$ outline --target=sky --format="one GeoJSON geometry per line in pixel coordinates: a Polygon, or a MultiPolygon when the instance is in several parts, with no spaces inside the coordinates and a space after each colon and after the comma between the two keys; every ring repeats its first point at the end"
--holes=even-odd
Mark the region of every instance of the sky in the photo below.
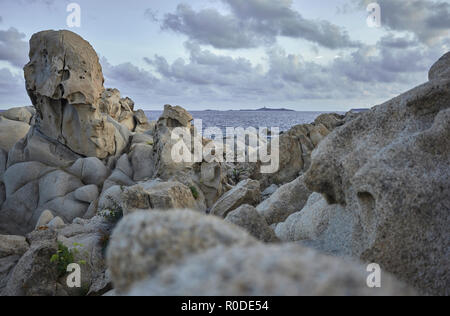
{"type": "Polygon", "coordinates": [[[219,110],[261,108],[259,107],[286,108],[302,111],[344,111],[354,108],[366,108],[379,104],[426,81],[429,69],[436,60],[450,49],[450,0],[378,0],[380,18],[378,27],[367,23],[370,0],[132,0],[125,1],[106,0],[0,0],[0,109],[31,104],[24,87],[23,67],[28,61],[29,39],[36,32],[51,29],[67,29],[78,34],[91,43],[99,56],[105,78],[105,87],[119,89],[123,97],[128,96],[134,100],[138,109],[161,110],[164,104],[180,105],[190,110],[215,109],[219,110]],[[67,6],[75,2],[80,8],[80,26],[69,25],[67,6]]]}

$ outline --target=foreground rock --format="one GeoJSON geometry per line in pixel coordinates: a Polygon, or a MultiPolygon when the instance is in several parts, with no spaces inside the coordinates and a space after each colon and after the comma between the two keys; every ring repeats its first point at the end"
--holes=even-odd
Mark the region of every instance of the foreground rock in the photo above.
{"type": "Polygon", "coordinates": [[[253,206],[249,205],[243,205],[235,210],[231,212],[226,216],[225,221],[232,223],[243,228],[253,236],[258,239],[264,242],[274,242],[278,241],[273,230],[269,226],[263,216],[261,216],[253,206]]]}
{"type": "Polygon", "coordinates": [[[310,189],[322,193],[329,203],[342,205],[356,220],[352,233],[351,245],[344,245],[351,248],[352,255],[365,261],[376,262],[400,278],[427,293],[449,295],[450,285],[448,270],[450,251],[448,246],[450,221],[449,211],[450,195],[450,80],[448,69],[450,55],[446,54],[430,71],[430,81],[372,109],[338,129],[322,141],[312,156],[312,164],[304,179],[310,189]]]}
{"type": "Polygon", "coordinates": [[[0,235],[0,295],[8,282],[12,272],[20,259],[24,253],[28,251],[29,245],[24,237],[20,236],[10,236],[0,235]]]}
{"type": "Polygon", "coordinates": [[[34,232],[27,237],[31,242],[30,247],[20,259],[11,274],[4,290],[3,295],[12,296],[55,296],[57,293],[57,283],[58,275],[57,266],[50,262],[52,256],[57,252],[58,248],[56,232],[48,230],[34,232]]]}
{"type": "Polygon", "coordinates": [[[269,198],[257,206],[257,211],[265,218],[266,222],[270,225],[282,222],[290,215],[302,209],[311,193],[305,186],[303,175],[295,180],[278,188],[269,198]]]}
{"type": "Polygon", "coordinates": [[[17,236],[0,236],[0,294],[15,296],[19,295],[34,296],[76,296],[89,294],[94,295],[100,295],[111,289],[111,282],[108,276],[104,256],[105,249],[107,245],[112,225],[107,219],[97,216],[89,220],[77,219],[71,224],[66,224],[58,217],[51,219],[52,215],[49,211],[45,211],[41,217],[40,226],[26,237],[17,236]],[[81,288],[69,288],[66,283],[67,279],[66,266],[61,266],[61,264],[79,263],[81,270],[81,288]],[[51,261],[55,255],[64,260],[62,263],[51,261]],[[74,262],[66,261],[70,259],[74,262]]]}
{"type": "Polygon", "coordinates": [[[225,218],[229,212],[235,209],[244,204],[255,205],[259,203],[261,199],[260,186],[259,182],[254,180],[246,180],[241,182],[235,187],[223,195],[213,206],[210,211],[210,214],[225,218]]]}
{"type": "Polygon", "coordinates": [[[59,242],[61,243],[74,253],[74,258],[75,262],[84,262],[80,264],[81,270],[81,288],[77,289],[68,288],[65,282],[65,277],[59,278],[59,291],[58,295],[69,295],[73,296],[84,295],[101,295],[111,289],[111,282],[107,270],[105,256],[106,249],[108,245],[111,232],[114,223],[101,216],[96,216],[91,219],[76,219],[72,224],[64,225],[54,229],[57,233],[59,242]]]}
{"type": "Polygon", "coordinates": [[[8,151],[13,147],[15,143],[26,136],[30,128],[29,124],[19,121],[14,121],[1,116],[0,117],[0,149],[8,151]]]}
{"type": "Polygon", "coordinates": [[[312,193],[305,206],[302,210],[291,215],[283,222],[277,225],[275,231],[277,237],[284,242],[302,241],[302,243],[315,248],[323,252],[335,255],[346,256],[352,255],[350,247],[352,238],[353,224],[355,220],[353,214],[338,204],[329,205],[320,193],[312,193]]]}
{"type": "Polygon", "coordinates": [[[179,264],[165,269],[158,274],[133,286],[127,295],[150,295],[211,296],[261,296],[334,295],[414,295],[414,291],[387,274],[383,274],[383,283],[382,288],[372,289],[367,286],[366,281],[367,275],[366,266],[332,257],[322,255],[312,250],[293,245],[270,246],[260,245],[248,248],[237,246],[229,248],[219,247],[191,257],[179,264]]]}
{"type": "Polygon", "coordinates": [[[234,225],[228,225],[218,218],[211,216],[205,216],[189,210],[138,212],[125,217],[114,230],[107,256],[109,267],[116,292],[122,293],[128,290],[132,284],[156,273],[161,269],[180,261],[186,257],[220,245],[228,246],[236,244],[245,245],[251,245],[257,243],[255,239],[234,225]]]}

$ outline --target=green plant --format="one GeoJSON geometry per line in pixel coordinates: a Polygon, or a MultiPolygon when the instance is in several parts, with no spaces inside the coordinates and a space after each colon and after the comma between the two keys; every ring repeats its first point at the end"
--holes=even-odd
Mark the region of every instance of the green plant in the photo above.
{"type": "Polygon", "coordinates": [[[116,223],[121,219],[122,219],[124,214],[122,206],[113,199],[112,197],[108,196],[107,198],[110,204],[110,208],[103,209],[100,214],[109,221],[115,224],[116,223]]]}
{"type": "Polygon", "coordinates": [[[152,146],[155,144],[151,141],[147,141],[147,145],[152,146]]]}
{"type": "MultiPolygon", "coordinates": [[[[70,249],[60,242],[58,244],[58,249],[56,254],[52,255],[50,262],[57,264],[58,274],[60,276],[66,275],[66,269],[69,264],[75,263],[75,257],[79,252],[78,247],[83,247],[83,245],[78,243],[73,243],[74,248],[70,249]]],[[[83,260],[80,260],[76,263],[85,265],[87,261],[83,260]]]]}
{"type": "Polygon", "coordinates": [[[242,170],[243,169],[233,169],[233,179],[235,182],[239,182],[240,177],[242,170]]]}
{"type": "Polygon", "coordinates": [[[199,198],[199,193],[196,187],[194,186],[190,186],[190,189],[194,198],[197,199],[199,198]]]}

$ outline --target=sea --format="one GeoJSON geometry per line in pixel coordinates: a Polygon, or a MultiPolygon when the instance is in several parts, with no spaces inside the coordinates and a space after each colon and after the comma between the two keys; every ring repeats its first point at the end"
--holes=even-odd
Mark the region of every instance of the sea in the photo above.
{"type": "MultiPolygon", "coordinates": [[[[209,110],[205,111],[189,111],[194,118],[202,120],[203,129],[210,127],[217,127],[224,131],[226,127],[241,127],[246,128],[250,127],[261,128],[267,128],[278,127],[280,131],[286,131],[295,125],[311,123],[320,115],[327,112],[299,111],[239,111],[235,110],[227,111],[220,111],[209,110]]],[[[146,114],[150,121],[156,120],[162,115],[162,111],[145,111],[146,114]]]]}
{"type": "MultiPolygon", "coordinates": [[[[226,127],[231,127],[235,128],[240,127],[246,128],[250,127],[259,128],[265,128],[278,127],[280,132],[289,130],[294,125],[312,123],[321,114],[330,112],[308,111],[244,111],[234,110],[224,111],[207,110],[203,111],[189,111],[194,118],[195,119],[201,119],[203,129],[210,127],[217,127],[224,131],[226,127]]],[[[156,120],[162,115],[163,111],[144,111],[149,120],[152,121],[156,120]]],[[[334,113],[345,114],[345,112],[336,112],[334,113]]],[[[0,109],[0,113],[4,111],[0,109]]]]}

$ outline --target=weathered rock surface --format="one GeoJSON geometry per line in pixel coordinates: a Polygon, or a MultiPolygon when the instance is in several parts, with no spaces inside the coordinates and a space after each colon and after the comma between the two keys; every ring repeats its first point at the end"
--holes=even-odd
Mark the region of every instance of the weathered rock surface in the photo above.
{"type": "Polygon", "coordinates": [[[193,119],[192,115],[187,112],[186,110],[179,106],[165,105],[163,113],[159,120],[160,125],[162,123],[168,127],[172,128],[175,127],[190,127],[191,123],[193,119]]]}
{"type": "Polygon", "coordinates": [[[102,192],[104,192],[113,186],[131,186],[137,184],[132,180],[133,176],[133,170],[127,154],[125,154],[120,157],[116,163],[115,169],[112,171],[111,175],[107,178],[103,184],[102,192]]]}
{"type": "Polygon", "coordinates": [[[29,245],[24,237],[20,236],[4,235],[0,235],[0,294],[1,294],[7,283],[9,279],[14,268],[23,254],[28,251],[29,245]]]}
{"type": "Polygon", "coordinates": [[[36,112],[34,108],[32,107],[17,107],[15,108],[11,108],[1,113],[0,112],[0,116],[1,116],[7,119],[15,121],[18,121],[31,125],[31,121],[33,116],[36,112]]]}
{"type": "Polygon", "coordinates": [[[399,278],[428,293],[449,295],[449,283],[448,264],[450,256],[449,238],[450,216],[450,82],[445,71],[448,67],[448,54],[433,67],[430,76],[432,80],[364,113],[338,129],[321,142],[312,157],[313,162],[304,179],[310,189],[324,194],[328,202],[342,205],[357,219],[352,232],[352,254],[365,261],[376,262],[399,278]]]}
{"type": "Polygon", "coordinates": [[[5,186],[4,185],[1,181],[0,184],[0,208],[1,206],[5,200],[6,198],[5,186]]]}
{"type": "Polygon", "coordinates": [[[82,180],[86,184],[94,184],[98,186],[102,185],[108,176],[110,172],[106,166],[98,159],[94,157],[87,158],[79,159],[67,170],[74,174],[82,180]]]}
{"type": "Polygon", "coordinates": [[[44,31],[33,35],[30,41],[30,61],[24,68],[27,91],[37,112],[36,119],[36,127],[44,135],[65,145],[73,151],[83,156],[103,158],[120,153],[128,139],[119,139],[122,135],[116,132],[116,128],[99,109],[100,98],[104,90],[102,70],[97,55],[91,45],[79,36],[69,31],[44,31]]]}
{"type": "Polygon", "coordinates": [[[270,246],[266,245],[258,245],[251,247],[234,246],[230,248],[218,247],[188,258],[181,263],[174,266],[168,267],[157,274],[133,286],[127,295],[139,295],[222,296],[266,296],[327,295],[415,295],[414,291],[387,274],[383,274],[383,288],[370,289],[366,282],[367,275],[366,266],[357,263],[345,261],[341,259],[320,254],[313,250],[293,245],[270,246]]]}
{"type": "Polygon", "coordinates": [[[147,117],[142,109],[138,109],[140,110],[134,111],[134,115],[135,123],[136,123],[135,132],[140,133],[148,132],[153,130],[156,124],[156,122],[149,122],[147,117]]]}
{"type": "Polygon", "coordinates": [[[30,128],[29,124],[19,121],[14,121],[1,116],[0,117],[0,149],[8,151],[13,147],[15,143],[26,136],[30,128]]]}
{"type": "Polygon", "coordinates": [[[193,195],[191,189],[184,185],[178,182],[162,182],[158,180],[153,180],[145,182],[129,187],[114,186],[105,191],[102,195],[99,202],[98,210],[110,210],[118,207],[123,210],[124,215],[136,210],[145,209],[154,209],[167,210],[177,208],[185,208],[202,211],[203,207],[199,206],[193,195]]]}
{"type": "Polygon", "coordinates": [[[284,242],[302,241],[302,243],[317,249],[323,252],[343,256],[347,256],[351,255],[351,246],[353,226],[354,221],[353,214],[338,204],[329,205],[320,193],[312,193],[305,206],[301,211],[294,213],[287,218],[286,221],[277,225],[275,231],[277,237],[284,242]]]}
{"type": "Polygon", "coordinates": [[[99,103],[99,108],[102,113],[106,113],[112,118],[121,124],[127,127],[130,131],[134,131],[136,124],[132,110],[135,102],[128,98],[122,100],[119,89],[107,89],[101,94],[101,99],[99,103]]]}
{"type": "Polygon", "coordinates": [[[227,187],[227,173],[223,163],[215,162],[203,162],[200,167],[199,176],[198,186],[201,188],[201,192],[204,194],[207,206],[212,207],[217,200],[224,194],[227,187]]]}
{"type": "Polygon", "coordinates": [[[58,240],[71,250],[76,248],[75,257],[76,263],[82,260],[86,263],[81,265],[81,289],[72,289],[68,288],[64,281],[59,286],[69,295],[86,295],[86,289],[92,295],[100,295],[108,291],[111,287],[110,281],[106,275],[106,264],[104,255],[112,228],[112,224],[106,219],[100,216],[96,216],[91,219],[76,219],[72,224],[61,227],[56,230],[58,234],[58,240]]]}
{"type": "Polygon", "coordinates": [[[279,240],[275,235],[274,231],[268,225],[263,216],[258,213],[254,206],[248,205],[242,205],[237,209],[233,211],[229,212],[225,219],[225,221],[232,223],[243,228],[253,236],[258,239],[264,242],[275,242],[279,240]]]}
{"type": "Polygon", "coordinates": [[[429,72],[429,80],[440,79],[450,79],[450,52],[448,52],[439,59],[431,68],[429,72]]]}
{"type": "Polygon", "coordinates": [[[260,202],[261,198],[260,189],[260,185],[258,181],[254,180],[246,180],[241,182],[235,187],[223,195],[213,206],[210,211],[210,214],[225,218],[230,211],[234,210],[243,204],[247,204],[255,206],[260,202]]]}
{"type": "MultiPolygon", "coordinates": [[[[136,110],[131,98],[122,98],[118,89],[104,89],[102,70],[94,49],[78,35],[67,31],[45,31],[34,35],[30,42],[30,61],[25,67],[26,88],[34,107],[14,108],[0,114],[0,235],[0,249],[0,294],[12,295],[103,295],[115,285],[114,294],[183,295],[297,295],[301,294],[370,295],[412,294],[410,289],[392,279],[385,270],[427,294],[449,295],[448,279],[450,206],[450,53],[443,56],[429,71],[429,82],[365,113],[322,114],[312,123],[295,126],[278,138],[272,136],[268,146],[280,142],[280,169],[273,174],[261,174],[262,163],[234,163],[203,159],[177,162],[173,155],[181,141],[173,138],[174,128],[182,127],[189,136],[196,136],[192,115],[179,106],[166,105],[159,121],[149,122],[143,110],[136,110]],[[75,261],[82,260],[82,289],[69,289],[50,257],[57,252],[59,242],[75,252],[75,261]],[[374,290],[366,286],[366,266],[319,254],[316,250],[332,254],[380,264],[383,269],[383,288],[374,290]],[[317,249],[309,250],[293,245],[269,246],[257,241],[274,242],[281,241],[299,243],[317,249]],[[125,214],[114,232],[108,253],[109,271],[104,258],[113,224],[125,214]],[[208,209],[216,216],[200,215],[208,209]]],[[[193,140],[206,146],[218,141],[198,137],[193,140]]],[[[249,140],[246,155],[255,152],[258,147],[249,140]]],[[[182,141],[190,154],[194,154],[192,142],[182,141]]]]}
{"type": "Polygon", "coordinates": [[[13,296],[54,296],[57,292],[57,282],[58,274],[56,265],[50,263],[51,257],[56,253],[58,249],[56,233],[50,230],[32,232],[28,237],[31,242],[30,247],[20,259],[12,272],[2,295],[13,296]]]}
{"type": "Polygon", "coordinates": [[[329,131],[333,131],[336,128],[345,124],[344,123],[345,116],[333,113],[326,113],[318,116],[314,121],[315,125],[319,125],[321,124],[326,127],[329,131]]]}
{"type": "Polygon", "coordinates": [[[4,183],[2,179],[3,177],[3,175],[6,169],[6,164],[8,155],[7,152],[1,149],[0,150],[0,210],[1,208],[1,207],[6,198],[6,191],[4,183]]]}
{"type": "Polygon", "coordinates": [[[52,171],[53,169],[37,162],[31,162],[13,165],[4,173],[3,178],[5,189],[5,202],[2,204],[0,214],[0,231],[4,233],[13,234],[25,234],[33,230],[40,214],[36,217],[35,222],[32,222],[33,213],[38,206],[39,200],[39,178],[52,171]]]}
{"type": "Polygon", "coordinates": [[[36,127],[32,127],[29,131],[26,137],[18,141],[9,152],[7,167],[9,167],[17,163],[35,161],[51,166],[58,167],[65,167],[74,163],[72,162],[82,157],[80,155],[75,153],[67,147],[59,142],[51,139],[42,134],[36,127]]]}
{"type": "MultiPolygon", "coordinates": [[[[334,129],[344,124],[346,120],[344,116],[336,114],[323,114],[316,119],[314,123],[297,125],[293,127],[288,131],[280,135],[278,139],[279,147],[279,168],[277,172],[266,174],[260,174],[259,170],[260,166],[253,164],[253,168],[257,169],[249,174],[249,178],[260,180],[262,190],[273,184],[280,185],[285,184],[294,180],[309,168],[311,161],[310,157],[312,152],[323,139],[334,129]]],[[[269,142],[269,149],[272,145],[269,142]]]]}
{"type": "Polygon", "coordinates": [[[7,256],[14,255],[21,255],[25,253],[29,248],[29,246],[27,242],[25,237],[21,236],[7,235],[0,235],[0,258],[3,258],[7,256]]]}
{"type": "Polygon", "coordinates": [[[86,186],[80,187],[74,191],[74,195],[76,199],[83,202],[90,203],[96,200],[99,195],[98,187],[95,185],[91,184],[86,186]]]}
{"type": "Polygon", "coordinates": [[[0,213],[0,231],[10,234],[27,234],[34,229],[43,211],[48,210],[68,223],[77,217],[84,218],[92,201],[96,200],[99,190],[95,184],[101,185],[110,171],[96,158],[92,157],[78,160],[66,170],[53,167],[34,161],[17,163],[9,167],[3,175],[2,185],[0,185],[0,193],[4,195],[4,202],[1,206],[0,213]]]}
{"type": "Polygon", "coordinates": [[[59,217],[57,216],[58,217],[54,217],[47,225],[48,227],[56,230],[57,229],[64,227],[65,225],[64,221],[59,217]]]}
{"type": "Polygon", "coordinates": [[[146,143],[137,143],[133,148],[130,154],[130,159],[131,165],[133,169],[132,177],[133,181],[144,181],[150,179],[154,173],[153,148],[153,146],[146,143]]]}
{"type": "Polygon", "coordinates": [[[219,245],[228,246],[237,244],[242,245],[251,245],[257,243],[255,239],[239,228],[233,225],[224,223],[221,219],[211,216],[204,215],[188,210],[167,211],[137,212],[127,216],[118,224],[113,233],[107,255],[108,266],[110,270],[115,289],[119,294],[128,290],[132,284],[154,274],[160,269],[171,265],[183,259],[187,256],[201,252],[219,245]]]}
{"type": "Polygon", "coordinates": [[[0,149],[0,179],[1,179],[6,169],[6,166],[8,158],[8,152],[2,149],[0,149]]]}
{"type": "Polygon", "coordinates": [[[40,216],[35,227],[35,231],[37,229],[39,229],[49,224],[54,218],[54,217],[51,211],[47,210],[45,210],[40,216]]]}
{"type": "Polygon", "coordinates": [[[264,217],[268,225],[282,222],[290,215],[302,209],[311,193],[306,187],[304,183],[304,177],[302,176],[295,180],[282,186],[266,200],[264,201],[256,207],[257,211],[264,217]]]}
{"type": "MultiPolygon", "coordinates": [[[[189,161],[176,162],[172,154],[173,147],[180,141],[172,138],[172,133],[173,129],[178,127],[183,128],[188,132],[192,134],[191,125],[192,116],[184,109],[178,106],[165,105],[163,114],[158,121],[155,130],[152,161],[153,159],[153,177],[158,177],[162,179],[167,180],[179,173],[191,168],[194,164],[193,158],[189,161]]],[[[193,152],[192,144],[186,144],[187,148],[193,152]]]]}
{"type": "Polygon", "coordinates": [[[265,200],[271,196],[274,193],[278,190],[279,186],[275,184],[272,184],[272,185],[265,189],[261,194],[263,200],[265,200]]]}

